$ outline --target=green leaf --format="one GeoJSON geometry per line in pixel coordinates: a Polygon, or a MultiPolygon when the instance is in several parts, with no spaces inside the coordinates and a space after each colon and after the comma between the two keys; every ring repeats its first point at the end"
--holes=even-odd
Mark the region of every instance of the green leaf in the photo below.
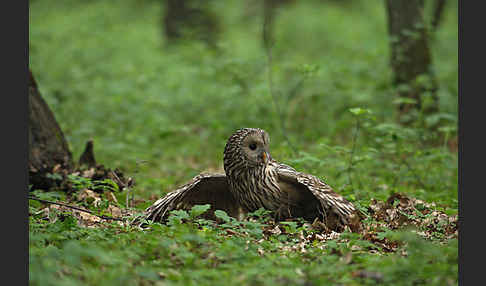
{"type": "Polygon", "coordinates": [[[97,188],[101,188],[104,191],[108,190],[109,191],[117,192],[119,191],[119,187],[118,186],[113,180],[109,179],[103,179],[105,180],[100,180],[94,181],[94,185],[95,184],[97,188]]]}
{"type": "Polygon", "coordinates": [[[297,223],[293,221],[284,221],[279,223],[283,224],[286,231],[286,232],[291,233],[291,234],[296,232],[297,230],[297,223]]]}
{"type": "Polygon", "coordinates": [[[225,222],[230,222],[231,218],[225,211],[220,210],[216,210],[214,213],[216,217],[221,219],[225,222]]]}
{"type": "Polygon", "coordinates": [[[171,214],[168,219],[170,224],[181,224],[183,219],[187,219],[190,217],[188,213],[184,210],[174,210],[169,213],[171,214]]]}
{"type": "Polygon", "coordinates": [[[193,218],[194,218],[204,213],[208,210],[209,210],[211,206],[210,204],[207,204],[203,205],[194,205],[191,209],[189,213],[190,217],[193,218]]]}
{"type": "Polygon", "coordinates": [[[318,65],[314,64],[304,64],[300,66],[299,66],[298,70],[302,73],[307,76],[312,76],[316,74],[319,70],[320,67],[318,65]]]}
{"type": "Polygon", "coordinates": [[[412,98],[403,97],[399,97],[393,100],[393,104],[399,105],[400,104],[417,104],[417,100],[412,98]]]}
{"type": "Polygon", "coordinates": [[[46,176],[47,178],[55,180],[61,180],[63,179],[61,175],[57,173],[51,174],[52,173],[47,173],[46,176]]]}
{"type": "Polygon", "coordinates": [[[189,217],[188,213],[184,210],[174,210],[170,212],[171,214],[183,219],[189,218],[189,217]]]}
{"type": "Polygon", "coordinates": [[[30,193],[34,194],[33,195],[41,199],[53,201],[60,200],[65,200],[66,194],[62,192],[58,191],[48,191],[48,192],[41,190],[36,190],[30,193]]]}
{"type": "Polygon", "coordinates": [[[372,112],[368,109],[364,109],[359,107],[355,108],[350,108],[349,111],[353,114],[357,116],[359,116],[365,114],[369,114],[372,112]]]}
{"type": "Polygon", "coordinates": [[[438,129],[438,131],[445,133],[451,133],[456,131],[457,129],[457,127],[455,126],[443,126],[438,129]]]}

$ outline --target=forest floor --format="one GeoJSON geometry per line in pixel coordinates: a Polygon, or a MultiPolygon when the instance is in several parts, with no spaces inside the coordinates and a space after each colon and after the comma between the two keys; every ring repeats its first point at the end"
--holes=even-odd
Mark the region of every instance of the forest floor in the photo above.
{"type": "Polygon", "coordinates": [[[433,203],[429,203],[395,192],[385,201],[372,199],[366,207],[361,206],[360,211],[364,216],[359,230],[336,232],[316,221],[312,223],[297,219],[275,222],[269,212],[261,209],[249,214],[242,221],[232,218],[222,211],[217,212],[219,223],[199,217],[209,209],[209,205],[196,205],[189,211],[173,211],[166,225],[143,220],[143,211],[135,207],[125,207],[119,200],[134,204],[130,199],[130,187],[115,174],[112,179],[95,180],[96,168],[89,168],[69,174],[64,185],[70,185],[71,192],[56,192],[34,191],[31,197],[29,218],[30,222],[30,279],[32,284],[49,285],[62,281],[66,284],[111,284],[211,285],[215,284],[254,285],[286,284],[299,285],[319,285],[326,283],[349,285],[373,285],[377,284],[398,285],[455,285],[457,281],[457,256],[458,216],[445,214],[433,203]]]}
{"type": "Polygon", "coordinates": [[[261,23],[259,14],[245,6],[244,1],[209,1],[208,7],[219,19],[222,30],[216,50],[194,40],[170,45],[162,35],[161,17],[165,11],[160,1],[68,1],[47,0],[29,2],[29,64],[43,96],[59,122],[75,158],[79,157],[87,140],[93,139],[96,161],[112,169],[120,169],[126,178],[134,178],[131,185],[120,184],[114,177],[95,177],[95,170],[85,169],[62,175],[53,170],[51,177],[68,183],[50,190],[32,190],[31,195],[41,200],[76,206],[89,212],[29,199],[29,279],[31,285],[320,285],[458,285],[458,161],[457,146],[458,52],[457,5],[450,1],[444,13],[443,22],[430,41],[435,76],[439,85],[439,112],[431,114],[416,113],[416,124],[404,126],[396,121],[397,104],[401,103],[392,84],[385,9],[382,1],[299,1],[278,11],[274,26],[275,36],[270,67],[261,40],[261,23]],[[359,208],[365,217],[361,232],[332,233],[318,225],[294,221],[276,223],[262,210],[240,222],[220,214],[224,223],[218,224],[197,217],[206,207],[201,205],[188,212],[175,212],[168,224],[151,223],[144,229],[126,223],[160,197],[202,172],[222,172],[222,153],[227,137],[241,127],[259,127],[270,133],[272,157],[301,171],[318,176],[359,208]],[[274,85],[270,91],[269,74],[274,85]]]}

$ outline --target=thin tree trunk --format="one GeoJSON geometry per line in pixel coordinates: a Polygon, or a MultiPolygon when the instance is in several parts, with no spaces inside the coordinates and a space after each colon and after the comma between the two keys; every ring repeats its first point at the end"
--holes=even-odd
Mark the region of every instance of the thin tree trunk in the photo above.
{"type": "Polygon", "coordinates": [[[278,3],[274,0],[264,0],[263,5],[263,35],[262,33],[263,38],[263,42],[265,49],[269,49],[272,46],[273,42],[273,25],[275,14],[276,3],[278,3]]]}
{"type": "Polygon", "coordinates": [[[186,0],[167,0],[166,3],[165,13],[163,18],[164,24],[164,29],[166,37],[170,40],[182,37],[181,36],[181,27],[184,20],[188,18],[189,14],[188,8],[186,6],[186,0]]]}
{"type": "Polygon", "coordinates": [[[163,16],[163,22],[165,35],[169,43],[177,40],[183,38],[199,40],[206,42],[210,47],[216,47],[216,43],[220,30],[220,25],[216,16],[199,3],[193,0],[167,0],[165,3],[165,12],[163,16]]]}
{"type": "MultiPolygon", "coordinates": [[[[265,48],[269,47],[273,44],[274,28],[274,23],[277,10],[280,7],[291,4],[295,2],[294,0],[263,0],[263,22],[264,20],[263,29],[263,43],[265,48]]],[[[255,4],[253,2],[248,5],[255,4]]]]}
{"type": "Polygon", "coordinates": [[[399,104],[399,114],[400,118],[409,113],[413,109],[423,110],[426,113],[431,113],[438,110],[437,87],[437,83],[431,68],[431,55],[428,43],[427,31],[423,16],[424,4],[424,0],[386,0],[386,4],[388,19],[388,29],[390,38],[391,56],[390,62],[394,75],[393,83],[397,89],[398,96],[404,98],[415,100],[416,104],[406,102],[399,104]],[[425,101],[426,95],[429,100],[425,101]]]}
{"type": "Polygon", "coordinates": [[[72,156],[63,133],[52,112],[40,94],[36,83],[30,70],[29,71],[29,160],[28,166],[29,172],[29,184],[33,184],[33,189],[47,189],[51,187],[55,184],[55,180],[46,177],[47,174],[54,173],[53,169],[72,169],[73,165],[72,156]]]}
{"type": "Polygon", "coordinates": [[[436,0],[435,3],[433,14],[432,22],[431,24],[434,31],[436,30],[442,21],[442,17],[446,2],[446,0],[436,0]]]}

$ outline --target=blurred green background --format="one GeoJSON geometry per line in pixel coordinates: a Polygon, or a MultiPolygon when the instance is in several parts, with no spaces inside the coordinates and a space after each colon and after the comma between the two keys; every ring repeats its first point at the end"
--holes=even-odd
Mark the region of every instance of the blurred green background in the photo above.
{"type": "Polygon", "coordinates": [[[445,121],[440,130],[430,131],[424,126],[404,127],[396,124],[388,37],[384,1],[295,1],[278,9],[273,27],[274,42],[270,67],[262,41],[263,18],[259,7],[247,1],[207,1],[203,7],[219,21],[220,33],[214,46],[208,45],[203,41],[189,39],[169,43],[163,32],[164,1],[94,1],[30,0],[29,37],[29,64],[42,94],[55,114],[77,160],[88,138],[94,139],[96,160],[111,168],[118,167],[136,180],[135,197],[144,198],[161,195],[202,171],[222,171],[222,152],[227,138],[239,127],[259,127],[270,133],[272,157],[319,176],[351,200],[365,204],[372,197],[385,198],[392,192],[398,191],[436,202],[451,212],[457,212],[457,150],[449,148],[449,141],[457,135],[458,70],[458,32],[457,1],[448,2],[441,25],[430,40],[434,71],[439,84],[440,112],[428,116],[424,122],[445,121]],[[356,115],[348,110],[358,107],[370,111],[369,115],[356,115]],[[282,119],[290,142],[298,152],[294,152],[282,132],[282,119]],[[271,92],[267,69],[271,69],[274,97],[271,92]],[[281,107],[282,115],[277,114],[277,104],[281,107]]]}

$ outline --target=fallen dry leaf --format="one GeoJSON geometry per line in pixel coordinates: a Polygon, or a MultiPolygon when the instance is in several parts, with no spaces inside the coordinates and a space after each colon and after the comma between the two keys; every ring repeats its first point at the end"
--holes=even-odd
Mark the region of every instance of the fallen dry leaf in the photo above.
{"type": "Polygon", "coordinates": [[[122,213],[121,209],[115,206],[111,205],[109,205],[107,209],[112,216],[118,218],[122,217],[122,213]]]}
{"type": "Polygon", "coordinates": [[[259,255],[263,255],[265,252],[262,248],[258,248],[258,251],[259,255]]]}
{"type": "Polygon", "coordinates": [[[80,218],[81,219],[77,221],[81,224],[80,225],[86,226],[90,226],[101,221],[101,218],[100,218],[96,216],[85,212],[77,211],[75,210],[74,212],[76,217],[80,218]]]}
{"type": "Polygon", "coordinates": [[[100,202],[101,204],[101,199],[99,195],[93,191],[88,189],[84,189],[77,194],[77,200],[79,201],[83,201],[89,204],[93,204],[95,206],[99,206],[100,202]]]}
{"type": "Polygon", "coordinates": [[[341,258],[344,263],[347,264],[351,264],[352,262],[352,252],[350,251],[348,252],[341,258]]]}
{"type": "Polygon", "coordinates": [[[104,194],[106,199],[111,202],[117,203],[118,205],[118,201],[116,197],[113,193],[114,192],[105,192],[104,194]]]}
{"type": "Polygon", "coordinates": [[[84,171],[83,170],[82,176],[86,178],[92,178],[96,172],[95,168],[90,168],[88,169],[84,171]]]}
{"type": "Polygon", "coordinates": [[[53,167],[52,172],[53,174],[58,172],[60,170],[61,166],[60,164],[57,164],[53,167]]]}

